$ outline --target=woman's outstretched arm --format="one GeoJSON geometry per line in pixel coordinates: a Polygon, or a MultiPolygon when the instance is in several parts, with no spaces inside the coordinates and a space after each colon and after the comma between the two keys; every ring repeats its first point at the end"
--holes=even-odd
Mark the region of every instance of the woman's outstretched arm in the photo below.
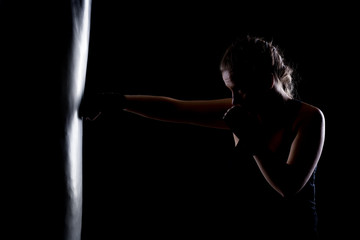
{"type": "Polygon", "coordinates": [[[232,106],[232,99],[230,98],[207,100],[181,100],[164,96],[142,95],[124,95],[126,103],[124,110],[147,118],[163,121],[196,125],[207,127],[225,129],[229,129],[223,120],[223,116],[228,109],[232,106]]]}

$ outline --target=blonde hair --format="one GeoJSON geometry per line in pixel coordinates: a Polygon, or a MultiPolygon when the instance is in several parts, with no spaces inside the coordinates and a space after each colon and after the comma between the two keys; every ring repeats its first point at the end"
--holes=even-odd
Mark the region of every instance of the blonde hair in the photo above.
{"type": "Polygon", "coordinates": [[[236,39],[226,50],[221,60],[220,67],[220,71],[226,70],[233,72],[240,71],[248,76],[254,76],[258,78],[264,77],[272,74],[277,82],[285,93],[290,97],[293,98],[294,94],[293,68],[286,64],[282,53],[279,48],[272,43],[272,41],[267,41],[262,38],[247,35],[246,37],[236,39]]]}

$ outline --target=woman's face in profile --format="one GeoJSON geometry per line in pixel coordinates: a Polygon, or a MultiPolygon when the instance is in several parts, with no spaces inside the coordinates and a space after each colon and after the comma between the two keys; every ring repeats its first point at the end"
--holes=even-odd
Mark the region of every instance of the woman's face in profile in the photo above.
{"type": "Polygon", "coordinates": [[[222,76],[223,80],[227,88],[231,91],[232,95],[232,105],[238,105],[249,108],[254,110],[260,106],[266,99],[266,94],[270,88],[264,84],[265,79],[260,79],[251,78],[245,75],[233,73],[228,70],[222,70],[222,76]]]}

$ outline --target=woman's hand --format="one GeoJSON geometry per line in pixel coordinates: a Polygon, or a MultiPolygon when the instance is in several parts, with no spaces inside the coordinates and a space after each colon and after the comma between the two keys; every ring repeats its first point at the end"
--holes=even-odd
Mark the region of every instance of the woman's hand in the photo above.
{"type": "Polygon", "coordinates": [[[264,133],[263,128],[259,119],[258,116],[248,111],[244,108],[238,105],[234,105],[224,114],[223,118],[226,123],[233,132],[239,139],[238,145],[240,144],[242,148],[252,154],[256,153],[258,151],[263,150],[264,146],[264,133]]]}

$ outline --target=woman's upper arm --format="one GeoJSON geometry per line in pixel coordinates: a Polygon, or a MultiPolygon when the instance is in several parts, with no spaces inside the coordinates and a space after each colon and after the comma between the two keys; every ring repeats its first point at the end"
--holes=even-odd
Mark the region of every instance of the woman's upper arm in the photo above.
{"type": "Polygon", "coordinates": [[[223,128],[229,129],[228,128],[223,120],[223,116],[226,112],[232,105],[232,101],[231,98],[223,98],[225,99],[203,100],[189,100],[191,101],[183,100],[178,100],[176,104],[177,112],[180,114],[179,119],[182,119],[185,123],[189,123],[197,125],[201,125],[206,127],[223,128]]]}
{"type": "Polygon", "coordinates": [[[299,124],[297,133],[293,143],[291,147],[290,154],[287,162],[288,166],[293,169],[292,173],[294,177],[296,177],[298,183],[301,189],[308,180],[313,172],[321,156],[323,148],[325,137],[325,118],[321,110],[315,108],[310,111],[306,111],[304,116],[301,120],[299,124]]]}

